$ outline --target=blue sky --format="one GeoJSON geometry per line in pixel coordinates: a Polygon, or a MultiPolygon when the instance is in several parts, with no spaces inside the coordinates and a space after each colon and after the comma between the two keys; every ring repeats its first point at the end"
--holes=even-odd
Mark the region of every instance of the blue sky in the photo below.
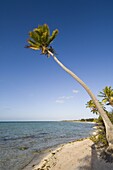
{"type": "Polygon", "coordinates": [[[113,86],[113,80],[112,76],[113,70],[113,1],[111,0],[55,0],[36,0],[32,1],[28,0],[3,0],[0,5],[0,33],[1,31],[0,55],[0,120],[52,120],[75,119],[94,117],[90,110],[86,109],[85,105],[90,98],[85,91],[79,84],[57,65],[53,59],[39,54],[40,52],[24,48],[27,43],[28,35],[29,31],[32,31],[36,27],[45,23],[49,25],[51,31],[57,28],[59,33],[52,45],[55,50],[56,50],[58,59],[80,77],[90,88],[96,96],[105,86],[113,86]]]}

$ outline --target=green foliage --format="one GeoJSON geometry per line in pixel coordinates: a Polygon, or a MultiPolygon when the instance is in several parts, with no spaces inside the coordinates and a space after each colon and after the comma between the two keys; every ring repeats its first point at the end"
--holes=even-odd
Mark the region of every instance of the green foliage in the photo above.
{"type": "Polygon", "coordinates": [[[96,123],[100,124],[104,126],[103,120],[101,116],[100,115],[96,121],[96,123]]]}
{"type": "MultiPolygon", "coordinates": [[[[91,140],[96,144],[99,146],[106,146],[108,145],[106,137],[105,125],[104,124],[102,117],[99,115],[98,120],[97,118],[96,122],[98,125],[98,134],[94,136],[91,137],[91,140]]],[[[112,102],[113,96],[113,89],[112,89],[110,85],[110,87],[106,86],[103,90],[104,91],[100,92],[100,96],[99,94],[98,96],[103,98],[101,102],[99,102],[100,104],[103,108],[106,113],[113,124],[113,113],[109,113],[106,111],[105,104],[108,105],[108,104],[112,106],[113,106],[113,100],[112,102]]],[[[91,112],[98,114],[99,114],[99,113],[96,107],[96,106],[92,100],[91,100],[87,102],[86,107],[91,109],[91,112]]]]}
{"type": "Polygon", "coordinates": [[[58,33],[58,30],[54,30],[52,34],[53,35],[49,37],[47,43],[48,45],[54,40],[58,33]]]}
{"type": "MultiPolygon", "coordinates": [[[[96,123],[101,124],[103,127],[104,125],[104,124],[103,120],[101,116],[99,116],[98,119],[94,119],[96,120],[96,123]]],[[[109,118],[113,125],[113,113],[106,112],[106,114],[107,114],[109,118]]]]}
{"type": "MultiPolygon", "coordinates": [[[[100,96],[99,94],[98,96],[103,98],[101,102],[99,101],[100,104],[103,108],[105,112],[106,110],[104,106],[106,103],[106,105],[110,105],[113,106],[113,89],[112,89],[110,85],[110,87],[106,86],[103,90],[104,91],[100,92],[100,96]]],[[[86,107],[86,108],[90,108],[91,110],[91,112],[98,114],[99,114],[98,111],[98,109],[97,109],[95,104],[94,104],[93,100],[91,100],[87,102],[86,107]]]]}
{"type": "MultiPolygon", "coordinates": [[[[86,107],[86,108],[90,108],[91,110],[91,112],[98,114],[98,109],[97,109],[95,104],[94,104],[93,100],[91,100],[87,102],[86,107]]],[[[103,108],[104,110],[103,104],[100,102],[99,101],[100,104],[103,108]]]]}
{"type": "MultiPolygon", "coordinates": [[[[108,145],[106,137],[106,133],[104,123],[100,115],[96,121],[97,125],[98,124],[97,128],[98,126],[98,134],[96,136],[92,136],[91,139],[93,142],[99,146],[99,145],[103,146],[107,146],[108,145]]],[[[110,113],[106,112],[106,113],[113,124],[113,113],[110,113]]]]}
{"type": "MultiPolygon", "coordinates": [[[[29,39],[26,41],[30,44],[26,46],[26,48],[30,48],[34,50],[40,50],[43,52],[41,53],[49,56],[48,50],[51,50],[50,45],[57,35],[58,34],[58,30],[57,29],[53,31],[51,37],[50,34],[50,30],[47,24],[43,24],[45,25],[40,25],[36,28],[32,30],[34,31],[29,32],[29,39]]],[[[53,51],[54,53],[54,50],[53,51]]]]}
{"type": "Polygon", "coordinates": [[[109,105],[113,106],[113,90],[110,85],[109,87],[107,86],[102,90],[103,91],[99,93],[101,94],[97,96],[104,98],[103,99],[102,102],[108,105],[109,105]]]}
{"type": "Polygon", "coordinates": [[[99,136],[92,136],[90,139],[97,145],[103,147],[108,145],[108,143],[106,139],[106,134],[104,130],[102,131],[100,131],[98,135],[99,136]]]}
{"type": "Polygon", "coordinates": [[[88,119],[82,119],[79,121],[84,122],[95,122],[95,119],[94,118],[90,118],[88,119]]]}

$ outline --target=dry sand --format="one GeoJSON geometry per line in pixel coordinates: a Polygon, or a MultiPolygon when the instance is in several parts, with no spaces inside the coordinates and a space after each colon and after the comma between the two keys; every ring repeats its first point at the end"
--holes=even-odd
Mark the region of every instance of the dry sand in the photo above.
{"type": "Polygon", "coordinates": [[[81,141],[79,141],[71,142],[67,144],[64,144],[54,151],[53,151],[41,161],[39,165],[37,165],[32,169],[35,170],[113,170],[113,163],[108,163],[104,160],[99,157],[99,153],[96,150],[93,143],[90,139],[85,139],[81,141]]]}

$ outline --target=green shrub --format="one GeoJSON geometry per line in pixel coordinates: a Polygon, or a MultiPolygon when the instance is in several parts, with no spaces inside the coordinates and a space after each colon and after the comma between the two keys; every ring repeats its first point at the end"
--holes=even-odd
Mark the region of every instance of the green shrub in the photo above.
{"type": "MultiPolygon", "coordinates": [[[[104,124],[102,119],[100,115],[99,117],[96,121],[97,124],[98,122],[98,135],[94,136],[91,137],[91,139],[94,143],[98,145],[107,146],[108,144],[106,138],[106,133],[104,124]]],[[[107,113],[107,114],[113,124],[113,113],[107,113]]]]}

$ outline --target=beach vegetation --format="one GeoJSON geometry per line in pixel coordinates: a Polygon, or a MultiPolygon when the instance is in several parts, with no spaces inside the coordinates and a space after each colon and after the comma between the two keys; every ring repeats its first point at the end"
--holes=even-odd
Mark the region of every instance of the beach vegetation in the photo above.
{"type": "Polygon", "coordinates": [[[96,122],[96,120],[97,119],[93,118],[84,119],[83,118],[78,121],[83,122],[96,122]]]}
{"type": "MultiPolygon", "coordinates": [[[[100,143],[104,145],[102,146],[107,146],[108,144],[106,136],[106,130],[104,122],[100,114],[97,109],[95,104],[94,104],[93,100],[91,100],[87,102],[86,107],[91,109],[91,113],[92,112],[98,115],[99,115],[97,120],[96,121],[97,125],[98,123],[98,134],[96,136],[92,136],[91,138],[96,144],[100,144],[100,143]]],[[[106,114],[110,120],[113,125],[113,112],[108,112],[106,108],[106,105],[111,105],[112,107],[112,104],[111,99],[113,95],[113,90],[110,85],[109,88],[107,85],[98,96],[102,98],[102,101],[99,101],[99,102],[103,108],[103,109],[106,113],[106,114]]]]}
{"type": "Polygon", "coordinates": [[[91,140],[99,147],[107,147],[108,145],[108,143],[106,137],[105,131],[100,131],[102,132],[99,132],[98,136],[96,135],[90,137],[91,140]]]}
{"type": "MultiPolygon", "coordinates": [[[[29,34],[29,39],[27,41],[29,45],[26,46],[26,48],[29,48],[35,50],[41,50],[41,54],[46,55],[48,57],[50,57],[51,56],[58,65],[70,75],[84,88],[91,98],[95,105],[98,111],[102,118],[105,125],[106,131],[106,136],[109,146],[109,147],[113,149],[113,125],[110,120],[102,106],[99,102],[95,96],[86,84],[74,73],[58,60],[58,59],[55,55],[55,51],[51,45],[51,44],[58,34],[58,29],[55,29],[52,33],[52,35],[50,35],[50,30],[48,25],[46,24],[42,25],[40,25],[32,31],[29,34]]],[[[112,103],[113,99],[112,96],[109,101],[109,103],[112,103]]],[[[104,92],[100,95],[104,95],[105,92],[104,92]]],[[[111,88],[110,89],[111,91],[111,88]]]]}

